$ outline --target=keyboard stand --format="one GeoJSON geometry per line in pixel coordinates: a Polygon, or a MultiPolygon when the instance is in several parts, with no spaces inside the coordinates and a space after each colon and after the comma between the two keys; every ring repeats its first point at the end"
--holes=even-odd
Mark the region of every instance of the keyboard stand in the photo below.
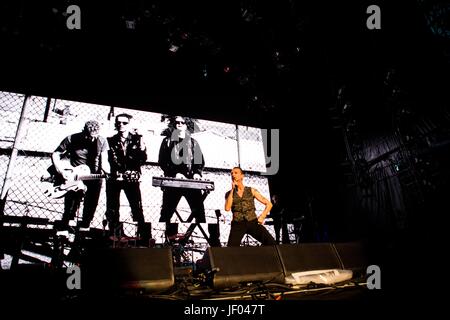
{"type": "MultiPolygon", "coordinates": [[[[194,218],[193,214],[191,213],[189,217],[185,220],[183,220],[181,216],[177,210],[175,210],[175,213],[182,224],[183,223],[190,222],[191,224],[186,231],[184,241],[187,242],[192,234],[196,227],[198,227],[203,236],[207,241],[210,246],[211,246],[210,238],[209,237],[203,228],[200,223],[194,222],[196,223],[191,223],[194,218]]],[[[210,191],[208,190],[204,190],[202,196],[202,201],[204,201],[208,195],[210,191]]]]}
{"type": "MultiPolygon", "coordinates": [[[[209,190],[205,190],[204,192],[203,190],[202,198],[202,202],[204,202],[210,191],[209,190]]],[[[184,221],[180,220],[183,222],[193,222],[191,221],[195,218],[194,217],[192,213],[192,211],[189,217],[188,217],[186,221],[184,221]]],[[[181,217],[178,214],[177,212],[178,217],[181,217]]]]}
{"type": "Polygon", "coordinates": [[[212,246],[211,242],[209,237],[203,228],[200,223],[191,223],[191,224],[186,231],[184,240],[187,242],[195,229],[197,227],[199,228],[203,236],[207,241],[210,246],[212,246]]]}

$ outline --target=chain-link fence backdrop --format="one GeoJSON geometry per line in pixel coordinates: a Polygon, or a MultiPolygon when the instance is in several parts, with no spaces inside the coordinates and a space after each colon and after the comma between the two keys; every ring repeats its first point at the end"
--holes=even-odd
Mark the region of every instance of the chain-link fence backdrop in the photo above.
{"type": "MultiPolygon", "coordinates": [[[[133,129],[142,134],[147,147],[148,161],[142,169],[141,187],[145,220],[152,224],[152,237],[159,243],[164,242],[165,225],[158,223],[162,200],[161,188],[152,186],[152,176],[162,176],[162,171],[157,163],[159,148],[163,137],[161,133],[166,127],[161,114],[135,110],[34,96],[27,97],[22,94],[0,92],[0,182],[2,186],[2,195],[6,196],[4,215],[48,218],[50,222],[61,219],[64,208],[64,198],[52,199],[44,195],[41,177],[47,173],[47,169],[51,164],[50,155],[66,136],[81,131],[86,121],[97,120],[101,125],[100,135],[107,137],[114,135],[114,116],[124,112],[133,115],[133,129]]],[[[208,224],[219,223],[220,241],[225,244],[229,234],[231,214],[223,211],[225,193],[230,187],[230,168],[238,165],[247,172],[245,184],[257,188],[265,197],[270,197],[267,177],[260,174],[266,167],[262,133],[260,129],[202,120],[197,120],[198,130],[192,135],[199,143],[204,155],[206,164],[203,178],[214,182],[216,188],[204,200],[207,221],[203,228],[208,233],[208,224]]],[[[136,226],[132,220],[131,211],[124,193],[122,193],[120,219],[124,222],[125,232],[129,235],[136,235],[136,226]]],[[[104,183],[94,219],[91,224],[92,228],[103,228],[106,206],[105,184],[104,183]]],[[[179,223],[179,233],[185,232],[189,224],[180,223],[180,218],[186,220],[191,210],[183,197],[177,208],[179,215],[174,214],[171,222],[179,223]]],[[[197,228],[192,235],[195,242],[204,246],[206,242],[197,228]]],[[[264,207],[257,202],[257,212],[261,212],[264,207]]],[[[81,218],[82,208],[81,206],[78,217],[81,218]]],[[[272,234],[274,228],[267,226],[272,234]]]]}

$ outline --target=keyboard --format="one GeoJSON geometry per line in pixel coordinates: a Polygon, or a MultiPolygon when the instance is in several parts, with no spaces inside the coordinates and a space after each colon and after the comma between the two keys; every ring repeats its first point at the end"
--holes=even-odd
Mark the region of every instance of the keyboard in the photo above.
{"type": "Polygon", "coordinates": [[[158,187],[186,188],[187,189],[195,189],[211,191],[214,190],[214,182],[209,180],[184,179],[173,178],[169,177],[153,177],[152,181],[152,185],[158,187]]]}

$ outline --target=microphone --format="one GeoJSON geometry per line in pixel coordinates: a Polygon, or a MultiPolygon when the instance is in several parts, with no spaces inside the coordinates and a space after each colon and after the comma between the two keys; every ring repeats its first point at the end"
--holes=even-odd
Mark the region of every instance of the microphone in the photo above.
{"type": "Polygon", "coordinates": [[[216,267],[214,268],[213,268],[209,271],[208,271],[206,275],[209,276],[211,276],[220,271],[220,268],[216,267]]]}

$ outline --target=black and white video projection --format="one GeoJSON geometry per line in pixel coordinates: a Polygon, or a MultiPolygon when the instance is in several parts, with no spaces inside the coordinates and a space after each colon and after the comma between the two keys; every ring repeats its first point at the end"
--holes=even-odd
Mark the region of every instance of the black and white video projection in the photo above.
{"type": "MultiPolygon", "coordinates": [[[[0,92],[0,179],[2,186],[2,198],[6,197],[4,212],[5,216],[24,216],[48,219],[49,225],[36,225],[37,228],[51,228],[53,222],[61,219],[64,209],[64,197],[54,198],[45,194],[48,183],[42,180],[51,164],[51,155],[63,139],[67,136],[81,131],[86,121],[95,119],[100,125],[100,136],[110,137],[116,133],[114,126],[115,116],[124,113],[132,115],[131,123],[131,131],[140,134],[147,148],[147,158],[140,177],[140,184],[145,222],[151,223],[151,236],[157,244],[165,241],[165,224],[159,222],[162,200],[162,188],[151,185],[153,177],[164,176],[158,162],[159,148],[164,137],[161,133],[168,127],[164,115],[158,113],[71,101],[6,92],[0,92]]],[[[212,224],[219,225],[220,241],[224,246],[228,238],[232,213],[224,211],[225,194],[230,188],[231,183],[230,174],[231,167],[240,166],[246,173],[245,184],[254,187],[266,198],[270,198],[270,194],[267,176],[263,174],[266,170],[266,162],[262,129],[199,119],[195,119],[195,132],[191,135],[200,145],[205,161],[202,179],[214,182],[214,190],[208,193],[204,200],[206,222],[201,224],[207,235],[212,224]]],[[[120,202],[120,219],[128,236],[135,236],[137,227],[133,220],[127,198],[122,191],[120,202]]],[[[191,212],[186,199],[182,198],[170,222],[178,223],[178,233],[184,233],[190,224],[186,222],[191,212]]],[[[97,208],[91,224],[91,229],[105,230],[105,218],[106,204],[105,183],[103,183],[97,208]]],[[[196,228],[190,237],[194,244],[205,247],[207,243],[201,231],[196,228]]],[[[70,224],[74,224],[81,218],[83,207],[82,202],[78,215],[70,224]]],[[[263,211],[264,206],[256,202],[257,214],[263,211]]],[[[272,234],[272,226],[267,226],[272,234]]]]}

